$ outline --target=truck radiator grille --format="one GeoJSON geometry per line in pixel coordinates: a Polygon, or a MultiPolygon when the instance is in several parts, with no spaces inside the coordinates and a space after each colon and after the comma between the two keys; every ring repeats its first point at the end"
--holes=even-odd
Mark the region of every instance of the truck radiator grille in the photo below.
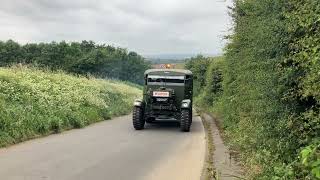
{"type": "Polygon", "coordinates": [[[168,105],[154,105],[153,104],[152,109],[159,110],[170,110],[171,111],[176,109],[172,106],[168,105]]]}

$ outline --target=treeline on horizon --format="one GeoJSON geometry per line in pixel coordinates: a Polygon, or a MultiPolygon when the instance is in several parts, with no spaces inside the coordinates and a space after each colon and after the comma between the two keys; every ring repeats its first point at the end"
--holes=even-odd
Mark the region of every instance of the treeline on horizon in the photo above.
{"type": "Polygon", "coordinates": [[[222,125],[226,139],[231,148],[239,152],[238,156],[243,163],[247,173],[245,178],[252,179],[320,179],[320,2],[316,0],[301,1],[297,0],[236,0],[231,10],[231,14],[234,24],[233,33],[228,37],[229,42],[225,50],[224,57],[216,58],[207,58],[199,56],[188,61],[186,67],[194,72],[196,89],[198,95],[196,99],[198,106],[207,107],[222,119],[222,125]]]}
{"type": "Polygon", "coordinates": [[[16,64],[30,65],[51,70],[62,70],[69,73],[84,75],[88,75],[89,74],[99,78],[112,78],[140,84],[143,82],[143,72],[150,67],[150,63],[148,62],[141,56],[135,52],[129,52],[125,49],[103,44],[96,44],[95,42],[91,41],[74,42],[68,43],[64,41],[47,43],[30,43],[22,45],[12,40],[0,41],[0,66],[10,66],[16,64]]]}

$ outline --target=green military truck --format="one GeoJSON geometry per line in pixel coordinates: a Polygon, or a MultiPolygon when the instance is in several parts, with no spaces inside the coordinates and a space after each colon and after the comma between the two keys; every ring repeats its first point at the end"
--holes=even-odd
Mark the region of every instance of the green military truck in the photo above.
{"type": "Polygon", "coordinates": [[[144,128],[145,122],[149,123],[157,121],[166,120],[171,120],[178,121],[180,125],[180,130],[184,132],[189,132],[192,121],[192,107],[193,85],[193,77],[192,72],[188,70],[176,69],[149,69],[144,74],[143,100],[137,100],[134,102],[133,117],[133,125],[136,130],[141,130],[144,128]]]}

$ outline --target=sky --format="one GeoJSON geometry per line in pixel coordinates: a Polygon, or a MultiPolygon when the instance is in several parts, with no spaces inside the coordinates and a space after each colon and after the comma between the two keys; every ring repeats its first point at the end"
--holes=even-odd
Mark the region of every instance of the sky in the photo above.
{"type": "Polygon", "coordinates": [[[103,43],[125,48],[139,53],[144,55],[161,54],[221,54],[225,43],[223,36],[230,33],[230,20],[227,7],[231,5],[231,0],[0,0],[1,4],[0,9],[0,40],[4,41],[11,39],[23,44],[27,43],[42,42],[60,41],[64,40],[68,42],[86,40],[92,40],[98,43],[103,43]]]}

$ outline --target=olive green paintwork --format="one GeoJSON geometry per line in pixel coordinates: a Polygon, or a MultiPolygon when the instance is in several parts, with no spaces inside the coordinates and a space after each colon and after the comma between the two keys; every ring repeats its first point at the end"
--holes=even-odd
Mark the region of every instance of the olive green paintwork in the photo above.
{"type": "Polygon", "coordinates": [[[181,104],[183,100],[190,100],[191,102],[190,106],[187,108],[192,108],[192,102],[193,79],[192,72],[188,70],[174,69],[149,69],[144,73],[144,77],[145,81],[143,92],[143,100],[142,100],[144,107],[144,113],[146,118],[160,118],[158,117],[165,118],[173,118],[178,119],[180,116],[181,108],[181,104]],[[162,91],[169,92],[170,96],[166,102],[158,102],[157,98],[153,96],[153,91],[162,91]],[[164,79],[165,82],[148,82],[149,77],[159,77],[159,79],[164,79]],[[180,82],[168,82],[171,78],[173,79],[177,77],[182,78],[178,80],[180,82]]]}

